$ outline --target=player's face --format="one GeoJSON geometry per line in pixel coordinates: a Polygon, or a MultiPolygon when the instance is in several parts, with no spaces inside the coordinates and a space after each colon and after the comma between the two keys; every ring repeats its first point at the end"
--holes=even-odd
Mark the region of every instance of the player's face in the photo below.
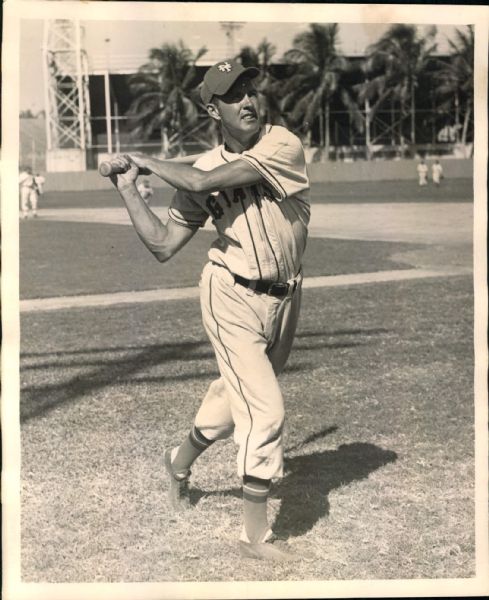
{"type": "Polygon", "coordinates": [[[225,95],[219,96],[215,103],[223,128],[226,129],[236,136],[241,133],[248,134],[254,134],[260,129],[259,106],[257,91],[252,81],[248,78],[239,78],[228,91],[225,95]]]}

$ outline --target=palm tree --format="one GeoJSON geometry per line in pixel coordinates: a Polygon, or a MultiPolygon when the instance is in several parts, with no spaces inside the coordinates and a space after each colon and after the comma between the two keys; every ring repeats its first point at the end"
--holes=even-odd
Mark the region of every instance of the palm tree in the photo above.
{"type": "Polygon", "coordinates": [[[359,129],[363,126],[358,108],[351,92],[344,84],[343,77],[349,70],[349,64],[345,57],[341,56],[337,48],[339,31],[338,24],[324,25],[313,23],[308,30],[300,33],[293,39],[293,48],[287,51],[284,56],[287,62],[295,66],[295,70],[284,89],[283,107],[293,124],[301,122],[303,131],[310,134],[315,122],[319,121],[320,144],[325,150],[326,157],[329,157],[330,141],[330,109],[331,103],[335,97],[347,108],[351,118],[359,129]]]}
{"type": "Polygon", "coordinates": [[[162,152],[166,155],[175,144],[180,155],[183,151],[183,139],[198,125],[200,101],[196,87],[199,82],[196,71],[196,63],[207,50],[202,47],[195,55],[181,41],[177,44],[164,44],[160,47],[151,49],[149,55],[149,62],[142,66],[129,82],[129,88],[134,97],[127,114],[134,117],[131,135],[147,139],[154,131],[161,130],[162,152]]]}
{"type": "Polygon", "coordinates": [[[256,49],[250,46],[244,46],[240,51],[236,58],[246,67],[253,66],[260,69],[260,74],[257,79],[257,88],[263,113],[262,117],[269,123],[279,124],[281,121],[281,112],[279,100],[279,83],[273,74],[271,70],[272,59],[276,52],[276,47],[265,38],[259,44],[256,49]]]}
{"type": "Polygon", "coordinates": [[[468,128],[473,111],[474,91],[474,25],[468,25],[466,31],[457,29],[455,33],[456,41],[448,40],[451,50],[451,58],[449,63],[438,61],[439,70],[435,77],[437,84],[435,95],[443,101],[439,108],[451,108],[453,102],[455,110],[455,121],[457,140],[465,145],[467,141],[468,128]],[[460,107],[461,99],[464,105],[464,120],[462,128],[462,134],[460,140],[460,107]]]}
{"type": "Polygon", "coordinates": [[[401,146],[405,145],[405,140],[402,126],[405,116],[410,115],[410,140],[413,145],[416,141],[416,133],[415,129],[416,119],[416,91],[420,76],[426,72],[431,57],[437,46],[435,39],[437,31],[434,26],[429,29],[424,36],[419,36],[415,25],[395,24],[390,27],[382,37],[368,48],[368,56],[364,64],[365,80],[359,87],[359,100],[365,102],[366,116],[367,147],[369,140],[370,125],[377,111],[385,100],[390,99],[392,112],[396,101],[399,103],[401,114],[399,131],[401,146]]]}

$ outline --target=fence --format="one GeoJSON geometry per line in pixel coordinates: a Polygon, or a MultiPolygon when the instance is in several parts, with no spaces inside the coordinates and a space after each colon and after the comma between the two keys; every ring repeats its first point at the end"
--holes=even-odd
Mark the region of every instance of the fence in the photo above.
{"type": "MultiPolygon", "coordinates": [[[[417,161],[413,160],[385,161],[359,161],[351,163],[345,162],[315,163],[308,165],[309,174],[312,183],[377,181],[390,180],[417,180],[416,167],[417,161]]],[[[46,176],[45,191],[78,191],[112,189],[112,185],[107,179],[100,176],[97,170],[83,172],[71,173],[51,173],[46,176]]],[[[473,172],[473,161],[469,159],[447,159],[442,162],[446,179],[459,178],[472,178],[473,172]]],[[[154,187],[168,187],[164,182],[153,175],[150,180],[154,187]]],[[[426,163],[430,166],[430,160],[426,163]]]]}

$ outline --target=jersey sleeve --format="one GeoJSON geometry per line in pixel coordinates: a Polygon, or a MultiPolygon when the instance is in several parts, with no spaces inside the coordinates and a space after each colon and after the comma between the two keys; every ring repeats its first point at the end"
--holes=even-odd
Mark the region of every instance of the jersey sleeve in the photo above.
{"type": "Polygon", "coordinates": [[[168,211],[169,218],[181,225],[192,228],[203,227],[208,217],[208,213],[201,207],[196,198],[189,192],[177,191],[174,196],[168,211]]]}
{"type": "Polygon", "coordinates": [[[239,155],[258,171],[261,175],[278,193],[281,201],[309,188],[309,181],[307,173],[303,147],[300,139],[282,126],[273,126],[254,147],[239,155]]]}

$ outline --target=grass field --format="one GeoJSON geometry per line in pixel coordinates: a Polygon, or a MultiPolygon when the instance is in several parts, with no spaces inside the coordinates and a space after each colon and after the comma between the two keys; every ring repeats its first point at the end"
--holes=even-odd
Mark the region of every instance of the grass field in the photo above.
{"type": "MultiPolygon", "coordinates": [[[[443,185],[436,187],[432,185],[420,188],[416,180],[396,181],[360,182],[339,182],[320,184],[314,184],[311,189],[311,202],[318,203],[342,202],[346,203],[357,202],[404,202],[408,201],[453,202],[472,202],[472,180],[459,178],[444,180],[443,185]]],[[[46,208],[53,208],[69,206],[90,208],[110,206],[119,206],[121,202],[120,198],[113,190],[109,189],[84,194],[77,192],[50,192],[45,194],[42,199],[42,206],[46,208]]],[[[168,205],[173,194],[171,188],[155,188],[153,204],[157,206],[168,205]]]]}
{"type": "MultiPolygon", "coordinates": [[[[198,300],[191,300],[21,313],[22,579],[31,582],[138,581],[239,581],[454,578],[474,576],[473,288],[470,275],[305,290],[301,320],[291,357],[281,380],[287,409],[286,475],[274,488],[271,503],[275,530],[287,537],[293,551],[304,557],[297,564],[277,566],[238,559],[236,542],[241,524],[240,482],[235,473],[236,449],[231,441],[216,444],[195,464],[192,493],[193,510],[183,520],[168,512],[161,450],[185,437],[206,386],[217,376],[216,361],[202,328],[198,300]]],[[[173,263],[163,266],[154,261],[127,226],[39,221],[21,223],[21,297],[30,298],[195,284],[211,235],[202,231],[173,263]]],[[[421,245],[408,243],[312,238],[305,263],[306,276],[411,268],[397,257],[408,256],[421,245]]],[[[99,206],[90,193],[68,200],[99,206]]],[[[373,198],[373,188],[364,191],[373,198]]]]}
{"type": "MultiPolygon", "coordinates": [[[[163,265],[153,258],[140,241],[132,228],[114,225],[44,221],[39,220],[22,223],[23,242],[21,246],[21,298],[32,298],[93,293],[151,289],[157,287],[184,287],[197,285],[201,270],[207,259],[207,250],[216,236],[212,232],[203,231],[196,235],[185,248],[170,261],[163,265]],[[67,268],[52,268],[60,256],[67,268]],[[46,240],[49,240],[49,252],[42,251],[46,240]]],[[[407,264],[391,257],[396,252],[402,253],[422,248],[419,244],[395,244],[381,241],[375,242],[310,238],[304,263],[304,271],[310,276],[371,271],[374,264],[378,270],[407,268],[407,264]]]]}

